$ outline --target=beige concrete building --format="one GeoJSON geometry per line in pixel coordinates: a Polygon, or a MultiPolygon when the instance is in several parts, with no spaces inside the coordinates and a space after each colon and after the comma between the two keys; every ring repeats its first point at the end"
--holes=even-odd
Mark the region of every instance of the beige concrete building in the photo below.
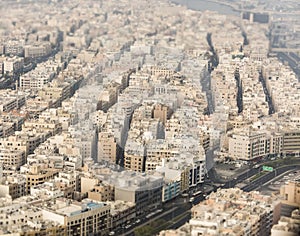
{"type": "Polygon", "coordinates": [[[43,220],[42,211],[35,206],[34,205],[34,201],[39,202],[37,198],[33,201],[29,198],[24,197],[14,201],[19,201],[18,204],[11,205],[11,203],[6,204],[1,206],[0,211],[0,223],[1,221],[0,234],[3,235],[8,235],[29,236],[48,235],[65,236],[67,235],[64,226],[58,224],[48,220],[43,220]]]}
{"type": "Polygon", "coordinates": [[[177,148],[172,147],[172,145],[165,140],[163,139],[158,139],[156,140],[152,140],[147,146],[146,150],[146,154],[145,171],[148,172],[156,169],[157,166],[161,165],[161,163],[162,159],[169,160],[169,159],[174,157],[178,157],[179,153],[179,149],[177,148]]]}
{"type": "Polygon", "coordinates": [[[210,139],[210,135],[208,131],[200,131],[200,145],[202,145],[204,149],[205,153],[206,152],[210,149],[210,143],[211,145],[210,139]]]}
{"type": "Polygon", "coordinates": [[[83,177],[82,175],[81,179],[80,184],[81,182],[81,187],[80,189],[81,193],[85,194],[89,192],[90,190],[94,189],[94,185],[95,186],[99,183],[99,179],[90,177],[83,177]]]}
{"type": "Polygon", "coordinates": [[[235,159],[246,160],[250,160],[263,157],[268,154],[269,154],[270,150],[270,141],[266,136],[264,133],[244,132],[237,133],[239,132],[237,132],[230,137],[228,142],[229,146],[229,151],[228,153],[231,158],[235,159]]]}
{"type": "Polygon", "coordinates": [[[12,90],[0,90],[0,114],[2,114],[4,112],[8,112],[14,109],[20,109],[25,103],[26,99],[25,94],[12,90]]]}
{"type": "Polygon", "coordinates": [[[299,209],[297,209],[292,212],[291,217],[288,217],[282,216],[279,221],[278,224],[274,225],[271,230],[271,236],[296,236],[300,235],[300,214],[299,209]]]}
{"type": "Polygon", "coordinates": [[[64,197],[68,198],[72,198],[75,191],[80,191],[80,175],[78,172],[70,171],[66,171],[68,170],[64,171],[60,171],[58,175],[54,179],[56,187],[57,187],[64,193],[64,197]]]}
{"type": "Polygon", "coordinates": [[[27,194],[26,187],[26,180],[24,176],[16,174],[14,174],[1,179],[0,180],[0,197],[5,197],[10,196],[13,200],[20,197],[24,196],[27,194]]]}
{"type": "Polygon", "coordinates": [[[37,228],[38,224],[34,225],[33,228],[29,227],[26,227],[22,228],[23,232],[16,234],[19,236],[31,236],[46,235],[65,236],[67,236],[67,230],[65,226],[57,225],[53,225],[53,223],[51,222],[45,222],[45,227],[37,228]]]}
{"type": "Polygon", "coordinates": [[[41,117],[38,119],[29,119],[25,121],[22,127],[22,130],[25,131],[30,132],[28,131],[34,130],[38,131],[42,133],[49,134],[52,136],[58,134],[62,129],[61,123],[59,121],[56,116],[56,114],[53,114],[53,116],[51,118],[41,117]]]}
{"type": "Polygon", "coordinates": [[[37,91],[45,87],[47,83],[48,83],[54,78],[55,74],[56,73],[52,73],[49,75],[41,72],[39,73],[28,75],[27,74],[20,76],[20,89],[23,90],[33,90],[37,91]]]}
{"type": "Polygon", "coordinates": [[[136,207],[136,211],[137,215],[145,215],[149,212],[153,212],[154,209],[160,207],[162,200],[162,190],[163,180],[161,176],[147,175],[147,174],[130,171],[124,171],[116,172],[110,171],[106,173],[102,173],[99,176],[104,184],[114,186],[114,199],[115,201],[119,200],[134,203],[136,207]]]}
{"type": "Polygon", "coordinates": [[[15,171],[20,169],[20,167],[26,163],[26,155],[25,151],[12,149],[6,148],[8,149],[0,149],[0,162],[2,162],[5,168],[6,169],[13,170],[15,171]]]}
{"type": "Polygon", "coordinates": [[[142,151],[133,150],[135,151],[129,150],[130,151],[125,151],[124,158],[124,165],[125,169],[131,170],[133,171],[142,172],[145,170],[145,166],[146,156],[144,152],[144,148],[145,147],[140,146],[139,150],[142,148],[143,149],[142,151]]]}
{"type": "Polygon", "coordinates": [[[48,208],[44,208],[42,211],[43,219],[53,221],[61,225],[66,226],[67,230],[67,235],[81,235],[79,236],[98,235],[107,235],[108,231],[108,223],[110,212],[110,205],[105,203],[99,202],[94,202],[90,200],[86,199],[81,202],[73,202],[68,199],[56,199],[55,203],[48,208]]]}
{"type": "Polygon", "coordinates": [[[162,104],[156,104],[154,107],[153,114],[153,118],[158,118],[160,121],[161,122],[165,125],[167,121],[167,119],[170,119],[172,113],[171,109],[167,106],[162,104]]]}
{"type": "Polygon", "coordinates": [[[278,132],[279,133],[275,132],[271,134],[270,141],[270,154],[279,154],[283,152],[283,134],[278,132]]]}
{"type": "Polygon", "coordinates": [[[118,156],[117,158],[118,152],[118,145],[116,141],[116,139],[112,133],[108,132],[100,132],[98,135],[98,161],[103,160],[108,160],[113,163],[116,163],[118,156]]]}
{"type": "Polygon", "coordinates": [[[286,131],[282,131],[284,132],[283,137],[283,152],[287,154],[294,153],[299,153],[300,151],[300,130],[290,130],[286,131]]]}
{"type": "Polygon", "coordinates": [[[24,53],[25,58],[34,58],[46,56],[51,53],[51,44],[49,43],[41,43],[43,44],[30,45],[26,45],[24,48],[24,53]]]}
{"type": "MultiPolygon", "coordinates": [[[[26,190],[29,195],[30,191],[31,186],[35,186],[43,183],[54,178],[54,177],[58,175],[59,171],[58,169],[47,168],[47,166],[35,165],[31,166],[30,166],[28,171],[29,172],[25,173],[26,179],[26,190]]],[[[22,168],[21,171],[22,173],[22,168]]]]}
{"type": "Polygon", "coordinates": [[[279,199],[273,197],[261,195],[257,192],[252,192],[246,193],[239,189],[235,188],[236,189],[220,189],[216,192],[210,194],[207,200],[196,205],[192,209],[192,219],[185,225],[174,231],[165,231],[161,232],[160,236],[171,235],[201,235],[218,236],[223,235],[242,236],[246,235],[250,236],[265,235],[270,235],[272,226],[278,222],[280,215],[281,204],[279,199]]]}
{"type": "Polygon", "coordinates": [[[49,84],[38,91],[38,96],[39,96],[44,100],[52,101],[52,107],[54,107],[61,106],[62,102],[63,101],[71,96],[71,85],[68,83],[64,83],[55,81],[55,82],[49,84]]]}
{"type": "MultiPolygon", "coordinates": [[[[0,138],[5,137],[7,137],[14,134],[15,128],[15,124],[12,122],[5,122],[1,124],[0,127],[0,138]]],[[[1,123],[1,119],[0,121],[1,123]]]]}
{"type": "Polygon", "coordinates": [[[114,186],[106,184],[100,183],[96,185],[95,184],[94,188],[88,191],[88,198],[96,201],[100,201],[104,202],[109,201],[114,201],[114,194],[115,196],[114,186]]]}
{"type": "Polygon", "coordinates": [[[284,203],[293,205],[300,206],[300,180],[293,180],[295,181],[290,181],[286,184],[281,187],[280,190],[280,194],[283,198],[284,199],[284,203]]]}
{"type": "Polygon", "coordinates": [[[112,83],[114,84],[111,84],[105,88],[104,89],[101,93],[97,106],[97,110],[101,110],[105,112],[107,112],[108,109],[117,102],[118,96],[118,94],[121,88],[120,84],[116,83],[112,83]]]}
{"type": "Polygon", "coordinates": [[[175,74],[176,72],[173,71],[167,68],[160,67],[154,66],[150,66],[152,67],[147,68],[150,74],[156,76],[171,76],[175,74]]]}
{"type": "Polygon", "coordinates": [[[24,64],[24,58],[19,57],[15,56],[16,57],[6,58],[7,59],[3,61],[3,69],[4,73],[14,73],[21,72],[23,70],[24,64]]]}
{"type": "Polygon", "coordinates": [[[126,202],[118,200],[119,201],[109,202],[107,203],[111,206],[110,218],[108,228],[113,231],[115,229],[127,224],[127,222],[131,222],[135,220],[136,218],[136,213],[135,204],[131,202],[126,202]]]}
{"type": "Polygon", "coordinates": [[[11,149],[24,151],[26,153],[26,157],[28,155],[29,151],[29,143],[25,140],[21,138],[18,136],[8,136],[10,137],[0,139],[0,148],[3,149],[7,149],[7,148],[11,149]]]}

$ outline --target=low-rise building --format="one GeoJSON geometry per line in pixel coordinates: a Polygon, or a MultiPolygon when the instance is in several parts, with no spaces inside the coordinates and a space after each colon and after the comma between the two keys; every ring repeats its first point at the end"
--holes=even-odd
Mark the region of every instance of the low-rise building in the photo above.
{"type": "Polygon", "coordinates": [[[94,185],[93,189],[89,190],[88,193],[88,198],[97,201],[104,201],[102,202],[110,201],[114,201],[115,193],[115,191],[114,186],[106,184],[100,183],[96,185],[94,185]]]}
{"type": "Polygon", "coordinates": [[[0,197],[5,197],[10,196],[12,200],[26,195],[27,194],[26,187],[26,180],[24,176],[17,174],[12,174],[14,175],[3,177],[5,178],[0,179],[0,197]]]}
{"type": "Polygon", "coordinates": [[[264,133],[252,133],[251,132],[247,133],[233,134],[231,138],[229,138],[229,156],[235,159],[250,160],[263,157],[267,154],[269,154],[269,141],[264,133]]]}
{"type": "Polygon", "coordinates": [[[108,226],[109,229],[112,230],[122,227],[130,222],[131,222],[135,221],[136,217],[136,208],[134,203],[130,202],[126,202],[118,200],[118,201],[111,202],[107,202],[110,206],[111,207],[110,218],[108,226]]]}
{"type": "Polygon", "coordinates": [[[292,212],[291,217],[288,217],[282,216],[276,225],[273,225],[272,229],[271,230],[271,236],[298,236],[300,233],[300,214],[299,209],[297,209],[292,212]]]}
{"type": "Polygon", "coordinates": [[[141,173],[129,171],[122,171],[120,172],[110,171],[97,176],[106,185],[114,186],[114,199],[115,201],[119,200],[134,203],[136,207],[136,212],[137,216],[145,215],[149,212],[151,212],[155,209],[160,207],[162,202],[162,192],[163,180],[161,176],[148,175],[144,173],[141,173]]]}
{"type": "Polygon", "coordinates": [[[257,192],[252,192],[246,193],[239,189],[235,188],[236,189],[220,189],[216,192],[210,194],[207,200],[196,205],[192,209],[192,219],[185,225],[174,231],[164,231],[160,233],[161,236],[172,235],[209,235],[213,236],[224,235],[232,235],[236,236],[247,235],[251,236],[264,235],[270,235],[272,226],[278,222],[280,215],[281,204],[279,198],[261,195],[257,192]]]}
{"type": "Polygon", "coordinates": [[[14,73],[18,73],[22,72],[24,65],[24,58],[15,56],[13,57],[9,57],[4,61],[3,62],[3,71],[4,73],[8,73],[12,74],[14,73]]]}
{"type": "Polygon", "coordinates": [[[24,48],[24,54],[25,58],[34,58],[43,57],[49,55],[51,52],[51,44],[48,42],[44,42],[40,44],[28,45],[27,44],[24,48]]]}
{"type": "Polygon", "coordinates": [[[8,148],[4,149],[0,149],[0,162],[2,162],[4,166],[5,169],[15,171],[19,170],[22,165],[26,164],[26,154],[24,150],[16,150],[12,148],[8,148]]]}
{"type": "Polygon", "coordinates": [[[26,178],[26,190],[27,194],[30,194],[30,191],[31,187],[36,186],[52,179],[56,176],[57,176],[59,171],[58,169],[48,168],[48,166],[44,164],[45,165],[34,164],[34,165],[27,167],[29,166],[22,166],[21,169],[21,173],[24,173],[24,175],[26,178]]]}
{"type": "Polygon", "coordinates": [[[283,202],[287,204],[298,206],[300,205],[300,180],[293,180],[295,181],[290,181],[284,185],[280,187],[280,194],[283,198],[283,202]]]}
{"type": "Polygon", "coordinates": [[[19,109],[25,104],[26,98],[24,93],[13,90],[1,90],[0,93],[0,114],[11,111],[15,109],[19,109]]]}
{"type": "Polygon", "coordinates": [[[49,220],[57,223],[67,228],[67,235],[103,235],[107,235],[108,231],[108,225],[110,214],[110,205],[106,203],[92,201],[88,199],[85,199],[81,202],[72,201],[68,199],[56,199],[54,204],[49,205],[49,207],[42,209],[42,215],[44,220],[49,220]]]}

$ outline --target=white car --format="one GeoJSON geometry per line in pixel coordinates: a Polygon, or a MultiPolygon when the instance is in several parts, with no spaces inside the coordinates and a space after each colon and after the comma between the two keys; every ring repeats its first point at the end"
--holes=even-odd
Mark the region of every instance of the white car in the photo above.
{"type": "Polygon", "coordinates": [[[140,218],[139,220],[138,218],[135,222],[136,224],[137,222],[137,224],[141,222],[140,218]]]}

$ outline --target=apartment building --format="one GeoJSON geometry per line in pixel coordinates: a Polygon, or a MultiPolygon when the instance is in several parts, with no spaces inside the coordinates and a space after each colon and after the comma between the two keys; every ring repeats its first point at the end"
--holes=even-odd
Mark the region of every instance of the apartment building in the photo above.
{"type": "Polygon", "coordinates": [[[232,235],[236,236],[247,235],[251,236],[264,235],[270,235],[272,226],[278,222],[280,215],[280,211],[281,207],[280,200],[275,197],[261,195],[257,192],[246,193],[239,189],[235,188],[236,189],[220,189],[216,192],[210,194],[207,200],[196,205],[191,209],[192,217],[190,221],[175,231],[163,231],[159,234],[162,236],[167,235],[210,235],[214,236],[223,235],[232,235]]]}
{"type": "Polygon", "coordinates": [[[252,160],[258,158],[264,157],[266,155],[270,153],[270,141],[266,136],[264,133],[252,132],[247,133],[241,133],[233,134],[229,139],[229,156],[235,159],[248,160],[252,160]]]}
{"type": "Polygon", "coordinates": [[[282,148],[284,153],[288,154],[295,153],[299,153],[300,149],[300,130],[291,129],[289,130],[283,130],[283,148],[282,148]]]}
{"type": "Polygon", "coordinates": [[[171,143],[164,139],[156,139],[148,143],[146,150],[146,154],[145,171],[148,172],[156,169],[156,167],[160,165],[163,158],[164,159],[169,160],[170,158],[179,156],[179,149],[175,147],[173,147],[171,143]]]}
{"type": "Polygon", "coordinates": [[[160,206],[162,201],[162,190],[163,180],[161,176],[148,175],[144,173],[140,173],[131,171],[122,171],[118,172],[107,170],[98,175],[99,179],[106,185],[114,186],[114,200],[117,201],[119,200],[133,203],[135,204],[136,212],[137,216],[142,215],[146,215],[147,213],[152,211],[160,206]]]}
{"type": "Polygon", "coordinates": [[[47,83],[49,83],[55,77],[55,73],[48,74],[41,72],[37,73],[26,74],[21,76],[20,77],[20,89],[23,90],[35,90],[37,91],[45,87],[47,83]]]}
{"type": "Polygon", "coordinates": [[[51,60],[49,60],[49,61],[38,64],[37,67],[29,72],[20,76],[19,89],[24,90],[32,90],[37,91],[43,88],[56,77],[61,69],[61,63],[60,65],[57,61],[51,60]]]}
{"type": "Polygon", "coordinates": [[[141,153],[137,153],[129,152],[126,151],[124,156],[125,162],[124,160],[124,165],[125,169],[141,172],[143,172],[145,169],[145,161],[146,157],[145,155],[141,155],[141,153]]]}
{"type": "Polygon", "coordinates": [[[16,150],[20,150],[25,152],[26,156],[29,154],[29,143],[25,140],[19,136],[11,136],[4,138],[0,139],[0,148],[3,149],[7,149],[7,148],[16,150]]]}
{"type": "Polygon", "coordinates": [[[175,74],[176,72],[171,70],[167,68],[156,66],[151,66],[146,68],[150,74],[158,77],[161,76],[167,76],[169,77],[175,74]]]}
{"type": "Polygon", "coordinates": [[[11,111],[14,109],[20,109],[25,103],[26,99],[25,94],[17,91],[11,90],[1,90],[0,93],[0,114],[11,111]]]}
{"type": "Polygon", "coordinates": [[[300,233],[300,214],[299,209],[295,209],[291,214],[291,217],[282,216],[276,225],[273,225],[272,229],[271,230],[271,236],[298,236],[300,233]]]}
{"type": "MultiPolygon", "coordinates": [[[[7,137],[14,134],[15,131],[14,126],[15,124],[11,122],[3,122],[1,126],[0,124],[0,138],[5,137],[7,137]]],[[[1,118],[0,121],[1,123],[1,118]]]]}
{"type": "Polygon", "coordinates": [[[80,191],[80,182],[81,184],[80,178],[80,174],[77,172],[65,170],[64,171],[60,171],[57,176],[54,177],[55,186],[59,188],[63,193],[65,198],[73,198],[74,192],[76,192],[80,191]]]}
{"type": "Polygon", "coordinates": [[[8,40],[4,45],[4,49],[5,55],[10,55],[23,56],[24,54],[24,44],[25,44],[24,40],[19,40],[15,39],[17,40],[8,40]]]}
{"type": "Polygon", "coordinates": [[[40,43],[42,44],[38,44],[28,45],[24,46],[24,57],[27,58],[34,58],[43,57],[49,55],[51,52],[51,44],[49,43],[40,43]]]}
{"type": "Polygon", "coordinates": [[[136,218],[136,211],[135,204],[131,202],[127,202],[118,200],[119,201],[109,202],[108,203],[111,207],[109,223],[108,224],[108,228],[111,230],[117,229],[118,228],[123,226],[121,225],[125,225],[129,222],[131,222],[135,220],[136,218]]]}
{"type": "Polygon", "coordinates": [[[61,198],[63,199],[56,199],[54,204],[42,209],[42,215],[44,220],[49,220],[57,223],[66,227],[67,235],[79,235],[85,236],[93,234],[94,235],[107,235],[108,231],[108,224],[110,212],[110,205],[106,203],[100,202],[96,202],[86,199],[81,202],[71,201],[72,200],[61,198]]]}
{"type": "Polygon", "coordinates": [[[34,130],[37,132],[46,133],[44,134],[49,134],[52,136],[58,134],[62,129],[61,124],[55,115],[54,113],[52,116],[53,117],[44,117],[42,116],[38,119],[27,119],[22,126],[22,130],[26,132],[30,132],[30,131],[34,130]]]}
{"type": "Polygon", "coordinates": [[[109,201],[114,201],[115,192],[114,190],[114,186],[112,185],[101,183],[99,183],[95,185],[94,184],[93,188],[88,191],[88,198],[96,201],[100,201],[104,202],[109,201]]]}
{"type": "MultiPolygon", "coordinates": [[[[164,179],[168,186],[167,185],[166,191],[172,191],[172,187],[175,192],[173,193],[177,194],[178,189],[177,182],[179,182],[179,187],[181,193],[187,190],[192,187],[194,187],[203,182],[206,170],[205,169],[205,161],[191,156],[180,155],[175,158],[166,159],[162,159],[161,165],[157,166],[155,171],[164,174],[164,179]]],[[[170,197],[174,197],[172,194],[170,197]]]]}
{"type": "MultiPolygon", "coordinates": [[[[244,127],[239,129],[235,129],[227,133],[228,141],[228,153],[229,157],[236,159],[251,160],[263,157],[267,155],[282,155],[295,154],[299,153],[300,143],[300,135],[299,129],[290,122],[277,121],[277,122],[272,121],[267,126],[268,122],[263,123],[259,122],[255,125],[248,125],[244,127]]],[[[226,147],[225,143],[223,147],[226,147]]]]}
{"type": "Polygon", "coordinates": [[[30,191],[30,195],[33,196],[41,198],[45,197],[54,198],[62,197],[64,196],[64,192],[60,190],[60,189],[55,183],[55,181],[51,180],[34,186],[31,186],[30,191]]]}
{"type": "Polygon", "coordinates": [[[16,131],[20,131],[24,122],[26,115],[21,112],[15,111],[17,112],[9,112],[1,115],[0,117],[0,121],[4,127],[7,123],[8,126],[13,126],[13,130],[16,131]]]}
{"type": "Polygon", "coordinates": [[[22,72],[24,65],[24,58],[15,56],[13,57],[7,57],[6,60],[3,61],[3,71],[4,73],[8,73],[12,74],[14,73],[18,73],[22,72]]]}
{"type": "Polygon", "coordinates": [[[110,83],[110,84],[105,86],[103,90],[101,91],[98,103],[97,104],[97,110],[101,110],[105,112],[107,112],[109,108],[111,108],[117,101],[119,93],[121,89],[121,85],[119,83],[113,82],[115,83],[110,83]]]}
{"type": "Polygon", "coordinates": [[[47,167],[47,165],[40,165],[36,164],[28,167],[26,166],[22,166],[21,170],[21,174],[22,172],[26,178],[26,190],[27,194],[30,194],[30,191],[31,187],[36,186],[52,179],[56,176],[58,175],[59,171],[58,169],[50,168],[47,167]]]}
{"type": "Polygon", "coordinates": [[[158,118],[160,121],[161,122],[165,125],[167,121],[168,118],[169,120],[172,114],[172,110],[167,106],[163,104],[156,104],[154,107],[153,114],[153,118],[158,118]]]}
{"type": "Polygon", "coordinates": [[[130,146],[132,147],[129,147],[128,143],[127,141],[124,155],[124,168],[130,170],[134,171],[143,172],[145,169],[145,164],[146,158],[145,151],[145,147],[138,143],[132,143],[130,146]]]}
{"type": "Polygon", "coordinates": [[[1,235],[14,234],[25,236],[34,235],[52,235],[65,236],[66,232],[64,228],[56,223],[52,222],[48,220],[43,220],[43,218],[41,210],[34,206],[34,201],[29,198],[23,197],[24,202],[20,202],[19,204],[13,205],[8,204],[4,207],[1,207],[0,212],[0,220],[1,224],[0,233],[1,235]]]}
{"type": "Polygon", "coordinates": [[[19,174],[12,174],[1,179],[0,177],[0,197],[5,197],[9,196],[13,200],[20,197],[24,196],[27,194],[26,187],[26,180],[24,176],[19,174]]]}
{"type": "Polygon", "coordinates": [[[284,203],[297,206],[300,205],[300,180],[293,180],[295,181],[290,181],[284,185],[280,187],[280,194],[283,198],[284,203]]]}
{"type": "Polygon", "coordinates": [[[98,161],[105,160],[107,160],[113,163],[116,163],[119,158],[119,156],[120,152],[119,147],[113,134],[108,132],[99,132],[98,137],[98,161]]]}
{"type": "Polygon", "coordinates": [[[22,165],[26,164],[26,154],[24,150],[16,150],[12,148],[8,148],[4,149],[0,149],[0,162],[2,162],[5,169],[9,171],[15,171],[19,170],[22,165]]]}
{"type": "Polygon", "coordinates": [[[38,96],[39,96],[44,100],[48,100],[52,101],[52,107],[56,107],[61,106],[62,102],[63,101],[71,96],[71,85],[70,83],[66,83],[52,82],[54,83],[49,83],[49,84],[38,91],[38,96]]]}

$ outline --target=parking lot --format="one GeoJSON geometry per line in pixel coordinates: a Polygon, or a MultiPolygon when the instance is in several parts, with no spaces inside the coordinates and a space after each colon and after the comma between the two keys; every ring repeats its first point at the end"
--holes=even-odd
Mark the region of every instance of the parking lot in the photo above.
{"type": "Polygon", "coordinates": [[[215,169],[217,173],[220,178],[221,179],[225,181],[232,179],[233,179],[237,176],[245,171],[249,170],[250,166],[242,162],[229,162],[227,163],[219,163],[215,165],[215,169]]]}

